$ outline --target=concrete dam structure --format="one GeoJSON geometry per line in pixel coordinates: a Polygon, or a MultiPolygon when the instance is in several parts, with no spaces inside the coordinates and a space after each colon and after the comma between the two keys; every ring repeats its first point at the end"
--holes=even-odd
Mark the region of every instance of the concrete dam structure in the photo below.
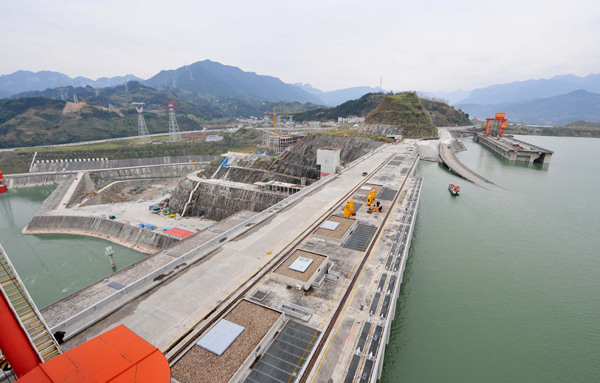
{"type": "Polygon", "coordinates": [[[320,135],[309,135],[277,159],[261,155],[252,155],[234,159],[229,163],[222,166],[211,165],[205,168],[202,179],[190,174],[186,180],[182,181],[173,193],[169,204],[170,208],[185,216],[200,216],[217,221],[243,210],[260,212],[275,204],[304,187],[313,183],[321,177],[317,163],[317,150],[324,147],[338,147],[342,150],[340,155],[343,166],[381,146],[383,142],[357,137],[335,137],[320,135]]]}
{"type": "Polygon", "coordinates": [[[191,163],[192,160],[198,163],[216,161],[221,157],[214,155],[191,155],[189,156],[177,156],[167,157],[145,158],[117,160],[110,160],[103,158],[67,159],[53,160],[38,160],[31,166],[31,172],[47,172],[70,171],[90,170],[120,168],[158,165],[180,164],[183,163],[191,163]]]}
{"type": "Polygon", "coordinates": [[[180,238],[130,225],[126,223],[98,217],[80,217],[66,216],[36,215],[22,231],[27,234],[47,233],[49,229],[54,233],[63,232],[71,234],[82,234],[107,239],[108,237],[112,241],[142,252],[151,253],[164,249],[180,241],[180,238]]]}
{"type": "Polygon", "coordinates": [[[481,133],[478,133],[473,136],[474,141],[478,142],[491,149],[506,159],[512,162],[519,162],[536,163],[549,164],[551,160],[552,155],[554,152],[513,138],[493,136],[487,136],[481,133]]]}
{"type": "Polygon", "coordinates": [[[219,221],[243,210],[250,210],[256,212],[262,211],[279,202],[289,196],[288,194],[268,192],[261,191],[253,185],[237,182],[214,180],[193,180],[188,178],[182,181],[172,194],[169,204],[170,208],[181,214],[185,208],[185,216],[203,216],[208,219],[219,221]],[[188,201],[190,202],[186,208],[188,201]]]}

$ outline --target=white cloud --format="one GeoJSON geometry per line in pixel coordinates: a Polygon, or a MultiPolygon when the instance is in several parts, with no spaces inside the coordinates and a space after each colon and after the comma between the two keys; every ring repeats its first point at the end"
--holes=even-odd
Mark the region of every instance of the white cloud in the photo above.
{"type": "Polygon", "coordinates": [[[396,90],[413,89],[438,90],[471,89],[496,83],[548,77],[568,73],[583,75],[600,72],[600,2],[592,0],[568,2],[554,0],[508,1],[359,1],[285,2],[272,0],[203,2],[191,1],[100,2],[23,0],[18,2],[1,2],[0,11],[0,73],[11,73],[17,70],[55,70],[71,76],[101,77],[131,73],[146,78],[160,71],[207,59],[239,67],[245,70],[278,77],[287,82],[304,82],[325,90],[364,85],[377,86],[382,75],[385,88],[396,90]]]}

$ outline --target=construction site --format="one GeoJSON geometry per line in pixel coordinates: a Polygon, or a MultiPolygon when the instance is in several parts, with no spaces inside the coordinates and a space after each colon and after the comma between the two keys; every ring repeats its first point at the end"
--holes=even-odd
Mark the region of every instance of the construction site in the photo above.
{"type": "MultiPolygon", "coordinates": [[[[344,138],[306,134],[289,139],[284,135],[279,142],[287,146],[279,156],[233,153],[220,156],[163,160],[162,164],[110,167],[107,161],[35,163],[30,174],[36,183],[44,173],[48,182],[60,183],[23,232],[28,234],[69,233],[100,237],[149,253],[148,257],[36,312],[46,332],[60,339],[61,344],[54,343],[56,358],[78,354],[89,344],[120,330],[123,324],[151,347],[161,350],[172,382],[243,382],[327,380],[342,381],[377,381],[410,240],[422,180],[414,174],[419,159],[414,142],[391,144],[355,137],[344,138]],[[340,347],[348,338],[355,344],[352,348],[340,347]]],[[[20,185],[27,185],[26,176],[10,177],[20,185]]],[[[87,370],[85,361],[75,367],[79,374],[87,370]]],[[[2,350],[12,346],[0,343],[2,350]]]]}

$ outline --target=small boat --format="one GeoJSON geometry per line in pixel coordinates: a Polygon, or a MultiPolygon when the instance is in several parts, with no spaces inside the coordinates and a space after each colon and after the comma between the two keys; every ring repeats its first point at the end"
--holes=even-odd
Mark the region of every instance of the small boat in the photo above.
{"type": "Polygon", "coordinates": [[[450,184],[448,188],[449,192],[454,196],[459,196],[460,192],[460,187],[456,185],[452,184],[450,184]]]}

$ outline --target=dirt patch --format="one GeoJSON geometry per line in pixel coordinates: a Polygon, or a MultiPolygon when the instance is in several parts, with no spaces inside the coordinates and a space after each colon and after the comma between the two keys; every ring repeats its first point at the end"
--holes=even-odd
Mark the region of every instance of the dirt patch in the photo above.
{"type": "Polygon", "coordinates": [[[158,179],[154,180],[139,180],[118,182],[114,183],[98,193],[94,196],[92,195],[83,202],[81,206],[88,206],[114,203],[133,202],[142,199],[149,200],[166,193],[174,188],[178,183],[180,179],[158,179]]]}

